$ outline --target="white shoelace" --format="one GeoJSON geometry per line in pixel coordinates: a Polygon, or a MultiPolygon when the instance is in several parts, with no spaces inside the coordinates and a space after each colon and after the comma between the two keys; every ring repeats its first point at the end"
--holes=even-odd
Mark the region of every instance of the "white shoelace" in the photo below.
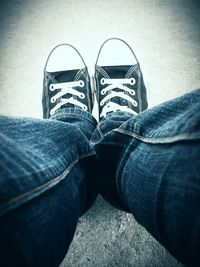
{"type": "Polygon", "coordinates": [[[50,115],[53,115],[59,108],[68,103],[78,106],[84,110],[86,110],[88,109],[86,105],[75,99],[74,96],[78,96],[79,98],[84,99],[85,98],[85,94],[73,89],[75,87],[83,87],[84,85],[84,81],[80,80],[81,81],[77,81],[61,83],[52,84],[48,87],[50,91],[61,90],[50,99],[51,103],[57,102],[56,101],[59,97],[60,99],[60,100],[50,111],[50,115]],[[63,98],[61,97],[67,94],[71,94],[72,96],[69,98],[63,98]]]}
{"type": "Polygon", "coordinates": [[[137,107],[138,103],[127,94],[126,93],[127,91],[130,95],[134,96],[136,92],[132,89],[128,88],[129,87],[124,85],[133,85],[135,84],[135,80],[134,78],[114,79],[110,79],[102,78],[100,82],[103,85],[109,85],[102,89],[100,94],[104,95],[109,91],[111,92],[101,100],[100,105],[100,106],[104,106],[100,115],[100,117],[105,117],[109,111],[110,112],[117,111],[117,110],[122,111],[129,112],[133,114],[137,115],[137,113],[127,106],[122,106],[118,104],[111,101],[111,99],[115,97],[119,97],[130,102],[133,106],[137,107]],[[121,92],[117,92],[112,89],[120,89],[123,91],[121,92]],[[106,105],[104,104],[109,100],[110,100],[106,105]]]}

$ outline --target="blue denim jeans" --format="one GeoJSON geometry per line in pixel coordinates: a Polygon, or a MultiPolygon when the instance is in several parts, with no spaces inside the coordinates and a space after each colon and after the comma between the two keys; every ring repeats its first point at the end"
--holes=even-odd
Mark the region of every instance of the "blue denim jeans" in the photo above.
{"type": "Polygon", "coordinates": [[[60,110],[52,119],[43,120],[28,118],[20,118],[0,117],[0,266],[58,266],[66,254],[76,228],[78,219],[92,204],[97,194],[97,190],[113,205],[132,214],[139,223],[143,226],[177,259],[188,266],[200,266],[200,136],[200,90],[196,90],[190,93],[145,111],[136,116],[128,113],[118,112],[110,113],[98,125],[91,114],[82,110],[69,108],[60,110]]]}

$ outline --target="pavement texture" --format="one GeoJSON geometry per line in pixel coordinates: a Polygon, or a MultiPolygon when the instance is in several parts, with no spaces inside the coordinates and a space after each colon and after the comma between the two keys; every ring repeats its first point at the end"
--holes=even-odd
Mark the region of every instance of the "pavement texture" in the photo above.
{"type": "MultiPolygon", "coordinates": [[[[17,116],[42,117],[42,108],[41,104],[43,69],[46,59],[51,49],[59,43],[70,43],[77,47],[83,56],[93,76],[93,66],[101,43],[109,37],[119,37],[127,41],[132,47],[138,56],[145,78],[148,84],[149,107],[153,106],[200,87],[200,2],[184,0],[109,0],[62,1],[44,0],[9,0],[0,2],[0,83],[0,114],[17,116]]],[[[66,256],[61,265],[62,267],[73,266],[132,266],[177,267],[182,266],[153,238],[134,219],[132,215],[116,210],[99,197],[93,206],[79,221],[74,239],[66,256]]]]}

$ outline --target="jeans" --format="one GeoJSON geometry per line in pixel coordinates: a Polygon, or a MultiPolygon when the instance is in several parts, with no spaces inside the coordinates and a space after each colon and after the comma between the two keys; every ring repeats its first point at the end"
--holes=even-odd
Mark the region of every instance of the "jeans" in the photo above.
{"type": "Polygon", "coordinates": [[[188,266],[200,266],[200,92],[200,88],[190,93],[147,110],[135,116],[129,113],[119,112],[110,113],[98,124],[91,114],[79,109],[68,108],[59,110],[52,118],[44,120],[29,118],[20,118],[0,117],[0,266],[58,266],[66,254],[76,228],[78,219],[92,204],[98,192],[113,205],[125,211],[132,213],[136,220],[143,226],[177,259],[188,266]]]}

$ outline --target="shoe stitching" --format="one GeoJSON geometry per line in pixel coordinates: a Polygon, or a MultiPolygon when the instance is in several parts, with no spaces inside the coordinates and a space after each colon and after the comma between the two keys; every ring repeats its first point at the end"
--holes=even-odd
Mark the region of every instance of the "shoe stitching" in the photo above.
{"type": "Polygon", "coordinates": [[[75,74],[74,80],[78,80],[82,75],[86,80],[88,78],[87,71],[85,68],[80,70],[79,70],[76,75],[75,74]]]}
{"type": "Polygon", "coordinates": [[[138,65],[138,64],[134,65],[128,70],[128,71],[126,75],[127,78],[131,78],[130,77],[133,73],[136,69],[137,70],[139,66],[138,65]]]}
{"type": "Polygon", "coordinates": [[[90,82],[87,69],[85,68],[81,70],[76,74],[75,79],[79,80],[78,79],[82,76],[85,78],[86,82],[86,88],[87,100],[89,108],[90,113],[92,110],[92,102],[90,98],[90,93],[89,91],[91,90],[89,82],[90,82]]]}
{"type": "Polygon", "coordinates": [[[139,107],[139,112],[143,111],[142,110],[142,106],[141,91],[141,85],[142,83],[141,76],[142,75],[139,69],[138,71],[138,88],[137,89],[138,93],[139,107]]]}
{"type": "MultiPolygon", "coordinates": [[[[132,67],[130,67],[125,76],[126,78],[130,78],[132,76],[133,72],[135,72],[138,68],[138,64],[133,65],[132,67]]],[[[132,106],[130,102],[128,102],[128,106],[131,110],[132,108],[132,106]]]]}
{"type": "Polygon", "coordinates": [[[45,72],[45,74],[52,82],[56,83],[58,81],[54,78],[56,77],[54,77],[50,74],[47,72],[45,72]]]}
{"type": "Polygon", "coordinates": [[[97,71],[98,71],[102,74],[104,78],[110,78],[110,77],[104,69],[98,66],[97,67],[97,71]]]}
{"type": "Polygon", "coordinates": [[[137,72],[138,80],[137,92],[138,94],[139,110],[140,113],[142,110],[142,105],[141,92],[141,88],[142,80],[141,82],[142,74],[142,73],[138,64],[136,65],[135,65],[129,69],[129,70],[126,77],[128,78],[132,76],[130,75],[132,75],[134,71],[137,72]]]}
{"type": "Polygon", "coordinates": [[[98,78],[99,78],[99,74],[100,74],[105,78],[110,78],[110,77],[104,69],[98,66],[96,66],[97,70],[96,71],[97,90],[98,96],[97,94],[98,98],[97,100],[99,103],[100,93],[100,88],[98,78]]]}

